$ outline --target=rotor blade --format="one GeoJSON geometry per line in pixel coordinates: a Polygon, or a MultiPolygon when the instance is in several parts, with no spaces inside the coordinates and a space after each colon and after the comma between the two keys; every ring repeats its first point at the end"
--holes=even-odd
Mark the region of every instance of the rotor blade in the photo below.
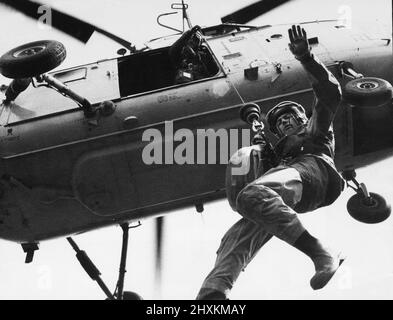
{"type": "Polygon", "coordinates": [[[222,23],[232,23],[245,24],[254,19],[285,3],[292,0],[262,0],[257,2],[243,8],[221,18],[222,23]]]}
{"type": "MultiPolygon", "coordinates": [[[[50,7],[51,21],[51,26],[85,43],[87,43],[95,31],[100,33],[115,41],[125,47],[131,50],[133,45],[129,42],[115,35],[89,23],[83,21],[77,18],[50,7]]],[[[43,14],[42,9],[44,7],[42,4],[28,0],[0,0],[0,2],[20,12],[33,19],[39,20],[43,14]]]]}
{"type": "Polygon", "coordinates": [[[157,287],[160,288],[162,275],[162,260],[163,238],[164,218],[160,217],[156,219],[156,249],[156,261],[155,259],[156,266],[155,264],[156,272],[156,276],[155,276],[157,284],[157,287]]]}

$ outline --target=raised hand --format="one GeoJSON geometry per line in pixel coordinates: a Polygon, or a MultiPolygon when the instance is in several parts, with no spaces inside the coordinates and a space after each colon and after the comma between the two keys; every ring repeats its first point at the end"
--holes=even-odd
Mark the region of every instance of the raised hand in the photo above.
{"type": "Polygon", "coordinates": [[[292,53],[295,57],[297,59],[301,61],[304,61],[311,57],[311,49],[308,42],[306,31],[298,25],[297,26],[293,25],[291,29],[288,30],[290,42],[289,44],[289,48],[292,53]]]}

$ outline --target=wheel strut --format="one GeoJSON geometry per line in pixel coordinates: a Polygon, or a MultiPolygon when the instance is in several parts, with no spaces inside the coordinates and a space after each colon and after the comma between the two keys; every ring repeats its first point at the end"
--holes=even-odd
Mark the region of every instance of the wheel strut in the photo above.
{"type": "Polygon", "coordinates": [[[93,280],[97,282],[100,287],[104,292],[108,298],[108,299],[112,300],[116,300],[112,294],[106,285],[100,277],[101,273],[90,259],[86,253],[85,251],[81,250],[80,249],[74,240],[70,237],[66,238],[76,252],[76,256],[78,260],[86,272],[90,277],[93,280]]]}
{"type": "Polygon", "coordinates": [[[355,179],[356,175],[355,170],[350,170],[348,171],[344,171],[342,175],[347,182],[347,186],[351,188],[356,191],[356,194],[351,197],[350,198],[347,203],[347,208],[348,212],[354,219],[363,223],[372,224],[379,223],[386,220],[390,216],[391,212],[391,207],[384,198],[380,195],[376,193],[371,192],[369,193],[364,183],[360,183],[355,179]],[[355,186],[350,185],[350,182],[354,182],[355,186]]]}
{"type": "Polygon", "coordinates": [[[122,300],[123,298],[124,288],[124,284],[126,269],[126,262],[128,247],[129,229],[129,225],[130,224],[126,223],[121,225],[123,232],[122,246],[119,273],[119,277],[118,279],[116,296],[118,300],[122,300]]]}
{"type": "Polygon", "coordinates": [[[372,204],[372,197],[371,197],[365,184],[363,183],[359,183],[356,179],[356,172],[353,170],[349,171],[345,171],[343,174],[343,178],[347,181],[347,186],[351,188],[357,193],[363,196],[364,198],[365,204],[372,204]],[[355,185],[355,187],[351,186],[348,182],[353,182],[355,185]]]}
{"type": "Polygon", "coordinates": [[[119,275],[115,292],[113,295],[104,282],[101,278],[101,273],[87,255],[85,251],[81,250],[80,249],[74,240],[70,237],[66,238],[76,252],[76,256],[78,260],[84,269],[91,279],[97,282],[100,287],[106,295],[109,300],[121,300],[125,298],[124,289],[124,284],[126,269],[126,263],[128,247],[129,231],[129,227],[130,229],[128,222],[121,225],[123,233],[121,256],[119,271],[119,275]]]}

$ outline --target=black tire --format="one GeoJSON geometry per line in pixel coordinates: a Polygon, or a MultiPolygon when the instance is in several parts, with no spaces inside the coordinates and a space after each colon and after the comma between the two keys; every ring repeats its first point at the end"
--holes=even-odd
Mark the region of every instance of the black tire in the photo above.
{"type": "Polygon", "coordinates": [[[382,105],[391,101],[392,99],[392,85],[387,81],[383,79],[371,77],[362,78],[349,81],[345,86],[343,97],[346,102],[352,105],[362,107],[369,107],[382,105]]]}
{"type": "Polygon", "coordinates": [[[386,220],[390,215],[391,211],[391,207],[386,201],[383,197],[378,194],[374,193],[370,193],[371,199],[372,197],[371,203],[367,203],[366,198],[361,194],[357,194],[353,196],[348,200],[347,205],[347,209],[350,215],[356,220],[365,223],[370,224],[374,224],[382,222],[386,220]]]}
{"type": "Polygon", "coordinates": [[[124,291],[123,296],[123,300],[143,300],[143,298],[139,295],[137,293],[128,291],[124,291]]]}
{"type": "Polygon", "coordinates": [[[22,45],[9,51],[0,58],[0,72],[3,76],[14,79],[25,78],[41,75],[52,70],[61,64],[66,59],[66,50],[63,44],[57,41],[49,40],[43,40],[22,45]]]}

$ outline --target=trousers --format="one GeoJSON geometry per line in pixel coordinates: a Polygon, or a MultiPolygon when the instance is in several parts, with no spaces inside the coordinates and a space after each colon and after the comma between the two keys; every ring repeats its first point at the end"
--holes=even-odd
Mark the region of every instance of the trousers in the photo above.
{"type": "Polygon", "coordinates": [[[202,299],[205,294],[212,290],[217,290],[227,295],[240,274],[245,268],[265,243],[275,236],[292,245],[305,230],[293,209],[302,198],[303,186],[301,176],[296,169],[283,166],[279,166],[267,171],[264,175],[247,185],[238,195],[236,200],[237,210],[243,217],[227,231],[221,242],[214,267],[203,283],[197,299],[202,299]]]}

